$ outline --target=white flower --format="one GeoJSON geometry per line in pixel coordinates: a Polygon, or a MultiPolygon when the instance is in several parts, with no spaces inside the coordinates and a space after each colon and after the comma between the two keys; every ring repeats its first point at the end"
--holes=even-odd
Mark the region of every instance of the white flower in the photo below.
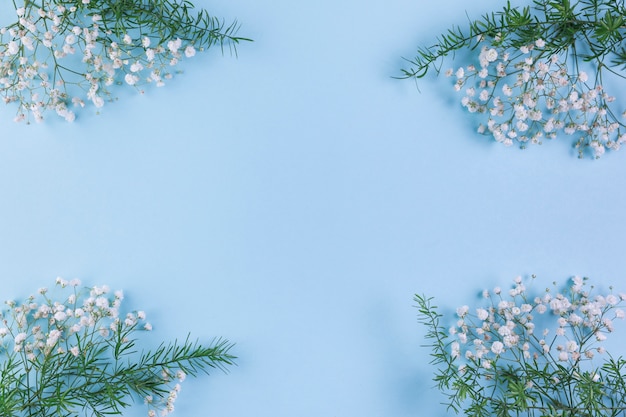
{"type": "Polygon", "coordinates": [[[53,329],[55,330],[50,331],[46,344],[47,346],[51,347],[55,346],[57,342],[61,335],[61,331],[57,329],[53,329]]]}
{"type": "Polygon", "coordinates": [[[494,341],[491,347],[491,350],[494,354],[499,355],[503,353],[504,351],[504,345],[503,343],[499,341],[494,341]]]}
{"type": "Polygon", "coordinates": [[[14,344],[18,345],[22,343],[26,340],[27,336],[27,334],[23,332],[19,333],[15,336],[14,344]]]}
{"type": "Polygon", "coordinates": [[[568,318],[568,322],[573,325],[575,326],[579,325],[583,323],[583,318],[574,313],[571,313],[568,318]]]}
{"type": "Polygon", "coordinates": [[[138,72],[144,69],[143,65],[139,62],[134,62],[130,67],[131,72],[138,72]]]}
{"type": "Polygon", "coordinates": [[[458,342],[452,342],[451,347],[451,355],[453,359],[458,358],[460,355],[460,346],[458,342]]]}
{"type": "Polygon", "coordinates": [[[539,48],[543,48],[545,45],[546,44],[544,40],[540,38],[535,41],[535,46],[539,48]]]}
{"type": "Polygon", "coordinates": [[[503,300],[498,303],[498,310],[502,311],[508,309],[510,305],[508,301],[504,300],[503,300]]]}
{"type": "Polygon", "coordinates": [[[493,48],[490,49],[485,52],[485,57],[488,62],[494,62],[498,57],[498,52],[493,48]]]}
{"type": "Polygon", "coordinates": [[[187,58],[189,58],[195,56],[196,52],[195,48],[191,45],[190,45],[186,47],[184,53],[187,58]]]}
{"type": "Polygon", "coordinates": [[[498,330],[498,332],[501,336],[505,337],[511,335],[512,333],[511,329],[509,327],[505,326],[501,326],[498,330]]]}
{"type": "Polygon", "coordinates": [[[575,340],[569,340],[571,341],[567,341],[566,346],[567,351],[570,352],[574,352],[578,351],[579,347],[575,340]]]}
{"type": "Polygon", "coordinates": [[[578,276],[573,276],[572,279],[573,284],[572,289],[576,292],[580,292],[584,284],[584,282],[582,278],[578,276]]]}
{"type": "Polygon", "coordinates": [[[103,107],[104,103],[104,99],[102,97],[95,95],[94,95],[92,99],[93,104],[98,108],[99,108],[103,107]]]}
{"type": "Polygon", "coordinates": [[[167,46],[171,53],[175,54],[177,53],[179,48],[181,47],[182,41],[180,38],[175,39],[177,40],[172,40],[168,41],[167,46]]]}
{"type": "Polygon", "coordinates": [[[605,146],[597,141],[594,141],[590,144],[593,150],[594,154],[594,156],[597,158],[601,156],[605,153],[606,150],[605,146]]]}
{"type": "Polygon", "coordinates": [[[125,75],[125,79],[126,83],[130,85],[134,85],[139,81],[139,77],[130,73],[125,75]]]}
{"type": "Polygon", "coordinates": [[[71,123],[72,122],[75,120],[75,113],[71,111],[68,110],[65,114],[64,118],[66,121],[71,123]]]}
{"type": "MultiPolygon", "coordinates": [[[[24,36],[20,39],[22,43],[28,50],[34,50],[34,39],[28,36],[24,36]]],[[[26,57],[21,57],[24,58],[26,57]]],[[[26,63],[25,61],[24,64],[26,63]]]]}
{"type": "Polygon", "coordinates": [[[19,52],[19,48],[18,44],[14,41],[9,41],[9,43],[7,45],[7,53],[10,55],[14,55],[18,53],[19,52]]]}

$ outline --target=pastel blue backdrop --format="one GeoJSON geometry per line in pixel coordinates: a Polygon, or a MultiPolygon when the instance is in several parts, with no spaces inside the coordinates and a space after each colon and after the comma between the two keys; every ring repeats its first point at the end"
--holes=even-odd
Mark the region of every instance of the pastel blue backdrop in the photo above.
{"type": "MultiPolygon", "coordinates": [[[[501,0],[473,2],[450,0],[431,2],[392,0],[365,3],[354,0],[293,3],[286,0],[200,0],[195,3],[228,20],[236,18],[243,24],[239,35],[255,38],[255,43],[240,45],[238,58],[212,50],[183,64],[185,72],[163,88],[142,95],[119,90],[119,102],[105,106],[99,116],[84,110],[73,125],[58,121],[30,126],[13,124],[14,107],[1,107],[0,160],[0,291],[2,299],[24,296],[60,277],[125,289],[128,304],[146,310],[153,324],[155,341],[185,337],[188,332],[206,342],[219,335],[237,342],[233,352],[241,358],[231,372],[186,381],[176,406],[176,416],[414,417],[447,415],[430,380],[432,370],[412,299],[415,292],[433,295],[444,310],[471,301],[477,290],[496,285],[507,286],[515,276],[535,274],[547,284],[578,274],[592,277],[598,285],[626,288],[626,270],[623,180],[626,176],[626,151],[606,154],[601,160],[578,160],[567,137],[523,150],[503,147],[478,134],[445,80],[401,81],[392,79],[420,44],[429,44],[442,30],[500,6],[501,0]]],[[[141,404],[126,415],[145,415],[141,404]]]]}

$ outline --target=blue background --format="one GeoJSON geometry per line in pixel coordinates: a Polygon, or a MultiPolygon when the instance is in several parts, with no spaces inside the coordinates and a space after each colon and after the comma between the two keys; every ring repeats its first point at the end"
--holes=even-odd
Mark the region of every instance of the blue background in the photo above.
{"type": "MultiPolygon", "coordinates": [[[[479,6],[457,0],[361,2],[354,0],[294,3],[286,0],[195,1],[227,21],[237,18],[243,25],[239,34],[256,40],[240,46],[238,58],[212,50],[183,63],[184,73],[163,88],[142,95],[119,90],[119,102],[104,107],[100,115],[84,110],[73,125],[53,119],[42,125],[13,124],[13,107],[1,107],[0,160],[0,288],[3,299],[24,296],[60,277],[125,289],[128,306],[146,310],[154,326],[154,337],[166,340],[192,335],[206,341],[217,335],[233,340],[239,365],[229,373],[185,381],[175,416],[201,416],[398,417],[447,415],[430,380],[432,371],[412,300],[414,293],[431,294],[445,310],[470,301],[477,290],[496,285],[507,286],[515,276],[535,274],[547,284],[578,274],[590,276],[597,284],[626,288],[624,247],[626,199],[621,181],[626,177],[626,151],[609,153],[599,160],[578,160],[568,137],[525,149],[506,148],[478,134],[446,79],[415,82],[392,80],[418,45],[428,44],[451,25],[500,7],[500,0],[481,1],[479,6]]],[[[127,415],[145,415],[140,405],[127,415]]]]}

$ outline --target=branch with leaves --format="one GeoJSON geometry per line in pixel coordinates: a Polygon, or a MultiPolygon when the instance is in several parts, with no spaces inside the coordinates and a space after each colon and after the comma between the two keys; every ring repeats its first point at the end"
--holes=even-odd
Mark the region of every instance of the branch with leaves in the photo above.
{"type": "Polygon", "coordinates": [[[461,102],[469,112],[482,116],[479,131],[493,136],[496,141],[509,145],[516,143],[523,147],[530,143],[541,144],[543,138],[554,138],[561,133],[576,136],[575,146],[581,157],[588,148],[596,158],[600,156],[608,149],[617,150],[626,140],[626,128],[623,111],[616,110],[619,101],[605,90],[605,84],[620,83],[625,79],[626,57],[626,9],[623,3],[612,0],[534,0],[532,6],[514,7],[509,0],[503,10],[486,14],[477,20],[470,20],[467,29],[455,26],[439,37],[433,46],[419,48],[415,58],[408,60],[410,66],[402,70],[402,78],[424,78],[432,68],[438,73],[442,70],[442,59],[464,51],[474,55],[469,63],[447,71],[448,76],[455,76],[455,90],[466,92],[461,102]]]}
{"type": "Polygon", "coordinates": [[[121,312],[123,293],[118,291],[112,293],[107,286],[80,289],[79,280],[68,281],[58,278],[56,292],[43,288],[22,303],[10,300],[6,302],[8,309],[1,314],[0,335],[0,415],[16,417],[37,417],[86,415],[97,417],[120,414],[137,398],[149,405],[148,417],[167,415],[174,411],[174,404],[186,377],[208,372],[213,369],[225,370],[237,359],[229,353],[233,345],[225,339],[217,339],[205,346],[189,339],[162,344],[154,350],[137,353],[135,333],[152,329],[143,311],[121,312]],[[60,299],[51,299],[51,292],[55,293],[60,299]]]}
{"type": "Polygon", "coordinates": [[[437,368],[434,378],[438,388],[446,395],[448,409],[474,417],[510,416],[545,417],[622,417],[626,411],[626,359],[611,357],[602,344],[614,329],[614,321],[625,317],[621,306],[626,298],[626,294],[593,294],[594,288],[587,285],[586,279],[574,277],[565,291],[553,291],[549,288],[533,297],[521,278],[517,278],[513,287],[508,291],[498,288],[483,291],[484,301],[474,309],[466,305],[459,307],[450,328],[442,324],[443,317],[432,303],[432,299],[416,294],[419,322],[424,325],[433,363],[437,368]]]}
{"type": "Polygon", "coordinates": [[[187,0],[12,0],[17,20],[0,28],[0,94],[6,103],[18,103],[16,121],[29,120],[42,121],[46,111],[53,111],[68,121],[73,121],[77,115],[73,109],[84,107],[87,101],[100,109],[112,96],[112,86],[126,84],[141,91],[142,86],[148,84],[163,86],[175,73],[174,69],[181,59],[193,57],[197,52],[218,45],[223,51],[225,47],[236,53],[236,46],[247,38],[236,36],[240,25],[236,22],[229,24],[211,15],[204,9],[196,11],[193,4],[187,0]]]}

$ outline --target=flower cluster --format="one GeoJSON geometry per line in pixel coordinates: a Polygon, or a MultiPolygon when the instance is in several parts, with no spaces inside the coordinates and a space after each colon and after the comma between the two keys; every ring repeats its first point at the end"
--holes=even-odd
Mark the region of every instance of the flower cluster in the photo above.
{"type": "Polygon", "coordinates": [[[612,85],[626,80],[625,18],[626,8],[623,3],[612,0],[534,0],[529,6],[514,6],[510,0],[500,11],[487,13],[478,19],[469,21],[468,27],[454,26],[439,37],[434,45],[418,48],[416,57],[408,61],[412,67],[402,70],[403,78],[423,78],[432,67],[439,73],[441,66],[438,62],[445,57],[463,51],[459,55],[471,59],[467,64],[447,72],[456,76],[455,89],[466,92],[461,103],[472,113],[483,116],[478,132],[489,133],[499,142],[509,145],[516,143],[523,148],[530,143],[541,143],[544,138],[555,138],[558,134],[575,135],[574,143],[581,158],[587,151],[597,158],[609,150],[619,149],[626,140],[626,126],[621,103],[605,89],[619,88],[612,85]]]}
{"type": "Polygon", "coordinates": [[[58,277],[55,289],[41,288],[23,302],[6,301],[7,310],[0,314],[0,376],[2,380],[2,400],[0,404],[0,415],[42,417],[52,415],[67,415],[84,412],[90,415],[121,414],[120,409],[127,405],[126,398],[133,393],[144,398],[149,407],[148,416],[164,416],[172,412],[183,380],[199,370],[231,364],[234,357],[228,354],[230,345],[223,340],[208,348],[191,343],[162,345],[154,351],[144,352],[139,359],[134,358],[136,340],[133,335],[137,331],[148,331],[152,329],[144,311],[122,312],[123,291],[111,291],[107,285],[82,288],[79,280],[68,281],[58,277]]]}
{"type": "Polygon", "coordinates": [[[616,319],[623,319],[626,315],[621,306],[626,299],[626,294],[592,294],[584,278],[574,277],[566,291],[560,292],[549,289],[532,297],[520,277],[508,292],[498,288],[483,291],[484,302],[475,309],[465,305],[456,310],[457,322],[446,332],[439,322],[440,316],[425,297],[416,296],[420,310],[420,321],[429,328],[427,338],[433,339],[433,361],[442,366],[435,378],[442,390],[448,393],[449,405],[457,411],[462,408],[471,415],[508,415],[542,416],[546,415],[591,416],[619,415],[626,410],[626,387],[623,372],[626,361],[621,359],[615,360],[607,353],[603,342],[614,329],[616,319]]]}
{"type": "Polygon", "coordinates": [[[473,361],[484,369],[491,369],[500,357],[510,351],[515,361],[536,360],[541,356],[548,356],[562,362],[574,364],[586,359],[592,359],[595,353],[604,353],[604,347],[593,342],[605,341],[607,334],[613,331],[613,320],[625,318],[624,310],[616,307],[626,299],[626,294],[616,295],[612,294],[591,296],[586,292],[583,279],[579,277],[574,277],[568,294],[546,292],[529,300],[521,276],[515,279],[515,285],[505,297],[500,288],[494,288],[492,292],[485,290],[483,295],[488,301],[487,306],[477,308],[473,313],[467,305],[457,309],[458,321],[449,331],[456,339],[452,344],[452,355],[455,359],[461,356],[473,361]],[[537,328],[536,320],[545,314],[556,318],[556,329],[550,329],[550,319],[544,329],[537,328]],[[515,356],[521,353],[521,357],[515,356]]]}
{"type": "Polygon", "coordinates": [[[234,44],[243,39],[234,37],[237,25],[224,28],[221,22],[202,11],[195,17],[189,14],[190,7],[165,0],[129,1],[122,4],[113,0],[23,0],[21,5],[16,1],[16,21],[0,29],[0,93],[5,103],[17,103],[18,107],[15,121],[31,120],[42,121],[46,111],[52,111],[69,122],[76,118],[76,110],[90,103],[98,109],[113,97],[112,86],[125,84],[143,93],[142,86],[148,84],[160,87],[176,73],[174,69],[181,59],[193,57],[197,52],[217,42],[234,44]]]}
{"type": "Polygon", "coordinates": [[[507,145],[518,143],[523,147],[528,143],[541,144],[543,138],[553,139],[560,133],[579,136],[575,145],[581,153],[586,148],[590,148],[595,157],[600,157],[607,149],[618,150],[626,140],[626,132],[622,120],[626,112],[621,112],[619,118],[612,107],[615,97],[608,94],[598,82],[593,82],[584,70],[571,71],[564,60],[558,55],[544,56],[545,41],[539,38],[534,43],[520,47],[516,52],[489,44],[481,46],[478,65],[470,65],[447,71],[446,75],[455,77],[455,90],[466,93],[460,102],[471,113],[485,114],[487,120],[479,126],[478,132],[491,134],[497,142],[507,145]]]}

